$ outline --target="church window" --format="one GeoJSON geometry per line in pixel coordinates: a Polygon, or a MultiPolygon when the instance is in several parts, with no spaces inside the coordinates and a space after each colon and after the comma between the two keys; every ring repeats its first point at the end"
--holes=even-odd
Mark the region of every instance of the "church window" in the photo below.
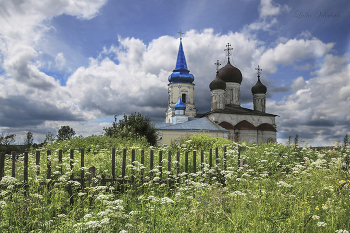
{"type": "Polygon", "coordinates": [[[186,103],[186,94],[182,94],[182,102],[185,103],[186,103]]]}

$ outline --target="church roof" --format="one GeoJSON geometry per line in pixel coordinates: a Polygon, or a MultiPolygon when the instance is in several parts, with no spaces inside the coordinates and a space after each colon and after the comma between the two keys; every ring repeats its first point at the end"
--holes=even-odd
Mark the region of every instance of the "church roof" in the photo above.
{"type": "Polygon", "coordinates": [[[232,82],[241,84],[242,80],[242,75],[241,71],[237,68],[231,65],[230,60],[228,60],[228,62],[224,67],[219,70],[219,75],[218,73],[219,78],[225,82],[232,82]]]}
{"type": "Polygon", "coordinates": [[[265,123],[263,123],[256,127],[252,124],[249,122],[245,120],[241,121],[235,125],[234,126],[228,122],[224,121],[218,124],[222,127],[229,130],[231,129],[232,130],[238,129],[239,130],[255,130],[268,131],[272,131],[277,132],[276,128],[274,128],[271,124],[265,123]]]}
{"type": "Polygon", "coordinates": [[[256,84],[251,88],[252,93],[255,94],[266,94],[267,90],[266,86],[261,83],[260,78],[258,75],[258,80],[256,84]]]}
{"type": "Polygon", "coordinates": [[[168,81],[171,83],[191,83],[194,81],[194,77],[193,75],[188,72],[191,72],[187,69],[187,65],[183,49],[182,42],[180,39],[180,44],[178,54],[176,65],[175,69],[174,69],[172,74],[168,77],[168,81]]]}
{"type": "Polygon", "coordinates": [[[185,104],[181,101],[181,97],[179,97],[179,99],[177,103],[176,103],[174,107],[176,111],[177,110],[185,110],[186,108],[186,104],[185,104]]]}
{"type": "Polygon", "coordinates": [[[267,116],[271,116],[275,117],[279,115],[277,115],[271,114],[253,110],[251,109],[244,108],[239,106],[239,107],[231,105],[227,105],[226,104],[225,109],[218,109],[210,111],[206,113],[201,114],[197,114],[197,116],[195,117],[201,118],[209,115],[215,113],[229,114],[246,115],[250,115],[267,116]]]}
{"type": "Polygon", "coordinates": [[[222,80],[219,78],[218,73],[216,74],[216,78],[211,82],[209,86],[210,90],[215,90],[219,89],[224,90],[226,89],[226,83],[222,80]]]}
{"type": "Polygon", "coordinates": [[[203,118],[191,118],[186,122],[177,124],[167,123],[155,123],[155,128],[158,130],[175,130],[194,131],[202,131],[200,130],[207,131],[227,132],[228,130],[214,123],[204,116],[203,118]]]}

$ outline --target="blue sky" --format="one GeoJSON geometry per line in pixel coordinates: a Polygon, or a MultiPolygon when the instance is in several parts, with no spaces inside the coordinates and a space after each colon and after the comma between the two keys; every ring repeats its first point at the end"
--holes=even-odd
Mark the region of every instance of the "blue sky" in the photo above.
{"type": "Polygon", "coordinates": [[[243,75],[241,90],[242,106],[252,108],[251,88],[256,82],[255,66],[259,65],[262,69],[262,82],[268,87],[267,112],[277,114],[278,142],[284,143],[287,137],[297,135],[311,145],[331,145],[340,140],[350,131],[350,67],[349,63],[350,37],[348,24],[350,17],[350,4],[348,0],[332,1],[297,1],[247,0],[237,1],[227,0],[167,1],[151,0],[147,1],[67,0],[46,1],[28,0],[24,1],[0,1],[0,87],[0,133],[17,133],[17,143],[22,143],[26,132],[32,131],[37,142],[43,141],[48,131],[56,133],[61,125],[70,125],[80,135],[102,134],[102,128],[111,124],[114,114],[140,112],[155,121],[165,121],[165,110],[167,106],[167,79],[175,65],[179,41],[179,30],[184,31],[183,44],[188,67],[195,78],[195,104],[199,114],[210,110],[210,92],[208,86],[215,77],[215,63],[218,59],[223,66],[227,61],[224,51],[226,43],[230,43],[233,49],[231,59],[243,75]]]}

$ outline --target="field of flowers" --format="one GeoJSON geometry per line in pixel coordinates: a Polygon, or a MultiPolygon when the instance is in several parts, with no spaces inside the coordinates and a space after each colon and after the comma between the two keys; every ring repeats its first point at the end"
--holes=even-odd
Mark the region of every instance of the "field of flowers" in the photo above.
{"type": "MultiPolygon", "coordinates": [[[[247,163],[242,167],[237,167],[238,143],[199,135],[184,139],[176,144],[162,147],[150,147],[145,141],[137,140],[113,139],[101,136],[93,136],[85,138],[75,138],[68,141],[57,142],[40,149],[41,155],[40,176],[36,176],[35,151],[29,152],[29,178],[30,186],[26,196],[24,188],[14,188],[23,181],[23,161],[21,157],[16,161],[16,178],[11,178],[11,161],[8,156],[5,161],[5,175],[0,183],[8,188],[0,190],[0,232],[331,232],[344,233],[350,231],[350,199],[349,172],[344,159],[350,155],[350,148],[341,146],[317,151],[310,148],[301,148],[279,144],[264,144],[260,146],[253,144],[240,143],[242,159],[246,159],[247,163]],[[116,147],[116,175],[120,176],[122,148],[128,148],[128,164],[130,164],[130,149],[136,149],[136,160],[140,161],[140,151],[143,147],[145,154],[145,180],[128,186],[124,193],[120,193],[117,186],[100,186],[85,188],[83,192],[79,189],[80,184],[68,180],[72,172],[78,176],[80,171],[79,148],[85,148],[85,167],[95,166],[97,177],[102,175],[111,176],[111,150],[116,147]],[[172,162],[176,162],[176,151],[180,151],[181,159],[181,177],[176,185],[159,182],[176,173],[164,173],[161,178],[157,168],[153,170],[154,177],[148,177],[149,152],[152,148],[156,157],[161,149],[166,156],[168,150],[172,152],[172,162]],[[227,170],[216,174],[216,168],[208,169],[208,148],[219,148],[220,162],[223,161],[223,146],[227,146],[227,170]],[[188,175],[187,180],[183,171],[184,152],[189,151],[189,167],[192,172],[192,150],[197,150],[197,173],[188,175]],[[41,181],[46,181],[46,150],[51,150],[52,181],[60,181],[48,189],[46,185],[40,185],[41,181]],[[205,152],[205,168],[200,172],[200,159],[198,155],[202,148],[205,152]],[[70,171],[69,149],[75,149],[74,170],[70,171]],[[57,158],[58,148],[63,150],[62,174],[58,171],[60,167],[57,158]],[[69,185],[73,185],[74,204],[70,205],[67,189],[69,185]],[[224,182],[219,182],[219,176],[225,177],[224,182]]],[[[133,170],[137,174],[143,166],[137,162],[128,166],[127,175],[133,170]]],[[[163,171],[167,171],[167,157],[163,156],[163,171]]]]}

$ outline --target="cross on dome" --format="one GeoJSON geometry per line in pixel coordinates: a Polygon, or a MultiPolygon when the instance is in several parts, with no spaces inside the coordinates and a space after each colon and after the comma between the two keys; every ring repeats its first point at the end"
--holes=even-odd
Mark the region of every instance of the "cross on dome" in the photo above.
{"type": "Polygon", "coordinates": [[[180,35],[180,40],[182,40],[182,35],[185,34],[185,32],[184,34],[181,30],[178,32],[180,35]]]}
{"type": "Polygon", "coordinates": [[[219,68],[221,64],[220,65],[219,61],[218,59],[216,63],[214,63],[216,66],[217,73],[219,70],[219,68]]]}
{"type": "Polygon", "coordinates": [[[262,69],[260,69],[259,64],[257,68],[254,68],[257,70],[258,78],[260,78],[260,71],[262,71],[262,69]]]}
{"type": "Polygon", "coordinates": [[[228,56],[228,63],[230,60],[230,54],[231,56],[230,50],[232,50],[234,49],[229,47],[231,46],[229,43],[225,46],[228,48],[223,50],[228,52],[227,53],[226,55],[228,56]]]}

